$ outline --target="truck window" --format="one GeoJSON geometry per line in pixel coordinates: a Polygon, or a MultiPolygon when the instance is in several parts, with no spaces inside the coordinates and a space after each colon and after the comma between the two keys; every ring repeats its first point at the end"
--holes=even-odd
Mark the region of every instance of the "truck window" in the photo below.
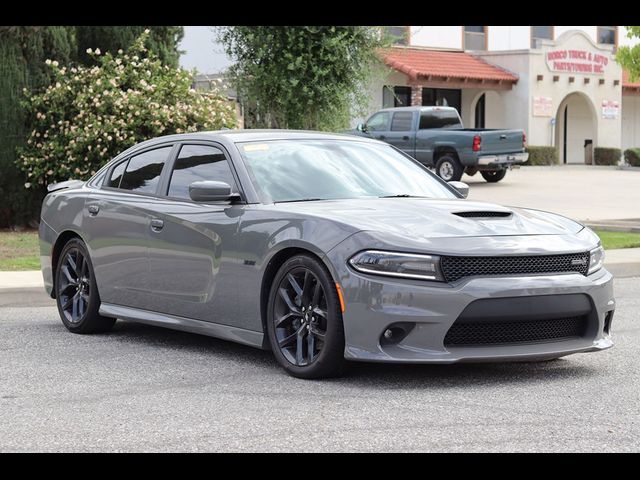
{"type": "Polygon", "coordinates": [[[390,116],[389,112],[379,112],[370,117],[366,124],[367,130],[370,131],[388,131],[389,127],[389,122],[390,116]]]}
{"type": "Polygon", "coordinates": [[[458,114],[456,110],[431,110],[421,112],[419,129],[442,129],[446,128],[450,129],[461,128],[463,127],[458,114]]]}
{"type": "Polygon", "coordinates": [[[413,112],[397,112],[393,114],[391,126],[391,131],[412,131],[413,112]]]}

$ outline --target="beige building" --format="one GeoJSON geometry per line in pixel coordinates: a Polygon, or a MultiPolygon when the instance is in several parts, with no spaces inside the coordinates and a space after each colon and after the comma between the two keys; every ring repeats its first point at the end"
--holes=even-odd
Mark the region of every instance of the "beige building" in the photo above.
{"type": "MultiPolygon", "coordinates": [[[[371,85],[372,111],[384,107],[408,105],[448,105],[458,108],[465,126],[483,128],[520,128],[526,131],[528,145],[557,147],[561,163],[590,163],[591,147],[612,147],[619,148],[640,147],[640,82],[632,83],[614,59],[619,36],[618,27],[505,27],[492,37],[489,33],[493,27],[433,27],[437,28],[460,29],[457,37],[453,30],[448,34],[464,48],[450,48],[416,45],[417,40],[428,44],[432,32],[424,30],[432,27],[406,27],[410,33],[402,44],[385,51],[383,56],[392,73],[371,85]],[[525,43],[523,31],[528,29],[525,43]],[[506,45],[512,48],[499,48],[506,45]]],[[[446,36],[444,31],[434,37],[441,43],[446,36]]]]}

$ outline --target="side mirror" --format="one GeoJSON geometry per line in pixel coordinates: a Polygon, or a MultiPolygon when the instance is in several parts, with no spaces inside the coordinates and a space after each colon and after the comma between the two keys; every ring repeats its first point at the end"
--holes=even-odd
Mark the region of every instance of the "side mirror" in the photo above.
{"type": "Polygon", "coordinates": [[[204,202],[227,201],[238,197],[238,195],[232,192],[231,186],[225,182],[213,181],[197,181],[189,184],[189,195],[192,200],[198,202],[204,202]]]}
{"type": "Polygon", "coordinates": [[[456,190],[463,195],[463,199],[468,197],[469,189],[469,185],[463,182],[457,181],[452,181],[447,183],[456,190]]]}
{"type": "Polygon", "coordinates": [[[365,123],[360,123],[356,126],[356,130],[360,131],[361,132],[365,133],[367,132],[367,128],[365,123]]]}

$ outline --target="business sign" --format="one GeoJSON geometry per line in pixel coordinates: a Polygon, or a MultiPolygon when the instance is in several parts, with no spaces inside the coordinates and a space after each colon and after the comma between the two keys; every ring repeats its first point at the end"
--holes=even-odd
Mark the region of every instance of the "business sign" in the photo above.
{"type": "Polygon", "coordinates": [[[615,119],[618,117],[620,109],[619,101],[603,100],[602,105],[602,115],[603,119],[615,119]]]}
{"type": "Polygon", "coordinates": [[[548,67],[551,72],[584,74],[603,75],[609,62],[608,56],[583,50],[575,49],[559,49],[546,52],[546,62],[548,67]]]}
{"type": "Polygon", "coordinates": [[[552,104],[552,98],[548,97],[540,96],[542,97],[535,96],[533,99],[533,116],[540,117],[550,117],[553,115],[552,104]]]}

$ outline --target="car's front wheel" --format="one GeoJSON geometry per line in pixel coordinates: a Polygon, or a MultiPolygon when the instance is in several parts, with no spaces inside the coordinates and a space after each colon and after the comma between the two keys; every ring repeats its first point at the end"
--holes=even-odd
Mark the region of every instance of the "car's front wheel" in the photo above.
{"type": "Polygon", "coordinates": [[[287,260],[278,271],[271,286],[268,305],[267,326],[269,340],[275,357],[288,373],[298,378],[320,378],[336,376],[342,372],[345,363],[344,354],[345,343],[340,302],[335,284],[325,266],[312,256],[298,255],[287,260]]]}
{"type": "Polygon", "coordinates": [[[98,312],[100,304],[100,300],[92,264],[86,246],[83,241],[78,238],[73,238],[65,245],[60,253],[56,269],[55,285],[56,289],[56,300],[59,313],[64,326],[73,333],[94,333],[110,331],[116,320],[112,318],[103,317],[98,312]]]}

